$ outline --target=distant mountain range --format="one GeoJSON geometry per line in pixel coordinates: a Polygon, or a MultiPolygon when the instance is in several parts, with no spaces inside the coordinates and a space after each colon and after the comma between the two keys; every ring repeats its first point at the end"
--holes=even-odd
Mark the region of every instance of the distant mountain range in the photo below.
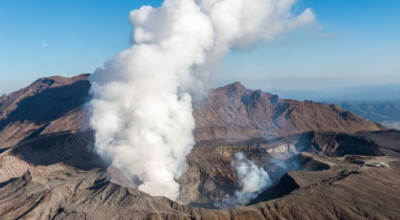
{"type": "Polygon", "coordinates": [[[400,101],[400,82],[395,84],[369,85],[362,86],[344,87],[334,87],[321,89],[309,90],[288,90],[272,89],[268,91],[278,95],[282,98],[288,99],[305,100],[310,100],[324,102],[335,103],[344,101],[359,102],[366,102],[371,103],[387,101],[400,101]]]}
{"type": "Polygon", "coordinates": [[[375,85],[351,87],[320,89],[322,90],[290,90],[292,91],[284,90],[270,90],[277,94],[282,98],[301,100],[310,100],[330,104],[334,104],[365,118],[392,128],[400,129],[400,84],[389,84],[385,85],[375,85]]]}
{"type": "Polygon", "coordinates": [[[374,102],[370,103],[366,102],[362,102],[360,103],[356,102],[344,101],[336,104],[344,109],[348,110],[357,114],[358,115],[370,120],[377,122],[389,127],[400,129],[400,101],[396,101],[374,102]]]}

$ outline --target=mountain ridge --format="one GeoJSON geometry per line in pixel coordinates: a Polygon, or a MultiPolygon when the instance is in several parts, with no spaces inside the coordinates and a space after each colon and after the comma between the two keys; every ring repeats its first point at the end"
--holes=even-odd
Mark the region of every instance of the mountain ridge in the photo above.
{"type": "MultiPolygon", "coordinates": [[[[196,124],[194,134],[197,142],[220,139],[244,139],[258,137],[286,135],[314,130],[357,132],[363,130],[378,130],[385,129],[385,127],[361,118],[336,106],[312,102],[303,102],[281,99],[277,96],[257,90],[246,89],[241,83],[237,82],[210,91],[208,98],[193,102],[193,114],[196,124]]],[[[10,147],[31,136],[68,130],[83,130],[88,129],[89,111],[84,105],[89,99],[90,84],[88,80],[89,74],[83,74],[70,78],[57,76],[40,78],[27,87],[10,94],[0,104],[0,148],[10,147]],[[37,108],[30,109],[31,105],[37,108]]]]}
{"type": "Polygon", "coordinates": [[[153,197],[136,189],[135,184],[110,164],[102,160],[95,150],[94,132],[88,125],[90,113],[84,104],[90,99],[88,75],[81,75],[74,78],[52,77],[39,79],[29,86],[12,94],[0,102],[0,115],[5,115],[0,121],[0,218],[11,219],[206,219],[366,219],[399,219],[399,210],[400,146],[400,131],[392,130],[362,118],[338,107],[319,103],[280,99],[275,95],[257,90],[249,90],[237,82],[211,91],[208,99],[194,101],[193,114],[197,126],[194,132],[196,143],[187,158],[187,169],[179,179],[180,187],[179,201],[187,205],[179,204],[163,197],[153,197]],[[241,188],[237,172],[232,164],[238,151],[270,174],[273,185],[262,192],[246,206],[240,206],[224,209],[215,209],[214,202],[221,202],[241,188]]]}

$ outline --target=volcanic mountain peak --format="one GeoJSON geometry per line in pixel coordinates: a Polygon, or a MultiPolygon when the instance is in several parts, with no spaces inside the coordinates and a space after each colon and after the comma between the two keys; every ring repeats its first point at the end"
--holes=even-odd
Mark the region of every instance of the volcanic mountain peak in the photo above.
{"type": "MultiPolygon", "coordinates": [[[[258,137],[287,135],[314,130],[344,132],[357,132],[363,130],[380,130],[385,128],[372,122],[359,117],[336,106],[306,101],[306,102],[281,99],[277,96],[257,90],[246,89],[242,84],[237,82],[211,91],[207,98],[195,102],[193,113],[196,123],[195,136],[197,143],[213,140],[238,140],[258,137]]],[[[90,87],[87,74],[83,74],[70,78],[57,76],[41,78],[25,88],[11,94],[2,100],[0,107],[0,134],[1,148],[11,147],[24,139],[42,134],[73,130],[88,129],[88,110],[82,106],[90,98],[88,94],[90,87]]]]}
{"type": "Polygon", "coordinates": [[[33,85],[37,83],[45,84],[49,84],[50,86],[54,83],[55,85],[52,87],[68,85],[77,81],[86,80],[87,80],[90,75],[89,73],[85,73],[70,77],[65,77],[56,75],[47,77],[42,77],[38,79],[30,85],[33,85]]]}
{"type": "Polygon", "coordinates": [[[73,77],[63,77],[57,76],[41,78],[37,80],[27,87],[12,93],[7,96],[0,105],[0,136],[1,148],[11,147],[24,139],[41,134],[69,130],[75,130],[80,128],[86,121],[84,120],[86,112],[81,110],[82,105],[87,101],[87,97],[90,86],[87,73],[73,77]]]}
{"type": "Polygon", "coordinates": [[[268,173],[272,180],[273,185],[249,202],[254,205],[223,210],[208,210],[181,205],[161,197],[152,197],[135,189],[136,185],[117,170],[104,163],[94,151],[94,132],[88,128],[89,112],[83,105],[89,100],[88,92],[90,88],[87,74],[71,78],[55,77],[41,78],[27,87],[1,99],[0,112],[3,116],[0,121],[0,218],[11,219],[19,218],[86,219],[242,219],[297,219],[308,215],[312,219],[355,219],[359,216],[369,216],[379,219],[388,216],[398,219],[398,179],[400,166],[397,158],[400,154],[398,142],[400,135],[399,131],[390,130],[335,106],[307,101],[303,102],[281,99],[277,96],[257,90],[247,89],[238,82],[211,91],[208,98],[194,102],[193,113],[196,123],[195,136],[197,143],[187,158],[187,169],[179,180],[181,187],[179,200],[192,206],[210,207],[241,189],[238,173],[232,165],[236,154],[240,152],[268,173]],[[357,203],[357,209],[348,208],[357,203]],[[382,189],[377,196],[376,189],[382,189]]]}
{"type": "Polygon", "coordinates": [[[276,95],[265,93],[260,90],[249,90],[239,83],[235,83],[213,90],[209,95],[208,99],[202,100],[194,104],[194,115],[196,122],[196,140],[235,139],[242,139],[258,137],[287,135],[307,131],[315,130],[341,132],[355,132],[363,130],[378,130],[385,129],[385,127],[359,117],[334,105],[329,105],[308,101],[303,102],[299,101],[281,99],[276,95]]]}
{"type": "Polygon", "coordinates": [[[235,82],[233,83],[219,88],[216,90],[224,90],[229,93],[229,94],[234,95],[236,94],[241,95],[247,91],[249,90],[243,86],[240,82],[235,82]]]}
{"type": "Polygon", "coordinates": [[[33,83],[26,87],[17,91],[11,93],[7,95],[2,95],[0,99],[0,119],[6,117],[6,112],[10,112],[16,108],[20,101],[31,96],[33,96],[46,90],[52,88],[60,87],[64,87],[75,83],[81,81],[87,81],[90,74],[82,74],[72,77],[67,77],[57,76],[43,77],[36,80],[33,83]]]}

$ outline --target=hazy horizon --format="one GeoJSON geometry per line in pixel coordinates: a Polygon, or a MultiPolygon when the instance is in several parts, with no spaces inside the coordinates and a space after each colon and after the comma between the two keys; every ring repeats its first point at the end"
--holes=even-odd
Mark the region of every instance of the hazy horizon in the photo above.
{"type": "MultiPolygon", "coordinates": [[[[336,103],[344,101],[361,102],[368,102],[373,103],[377,102],[400,101],[400,83],[395,82],[389,83],[362,84],[360,85],[341,85],[343,86],[334,85],[318,88],[319,87],[311,88],[283,88],[263,86],[257,87],[253,84],[240,81],[222,82],[214,81],[210,89],[221,87],[237,82],[241,83],[245,88],[253,90],[261,90],[265,92],[277,95],[281,98],[286,99],[293,99],[302,101],[306,100],[310,100],[319,102],[336,103]]],[[[38,78],[15,90],[8,93],[0,93],[0,96],[12,93],[28,86],[39,78],[38,78]]],[[[92,74],[90,73],[79,73],[72,76],[83,74],[92,74]]],[[[55,75],[44,76],[42,77],[60,76],[55,74],[55,75]]],[[[68,76],[62,76],[65,77],[70,77],[68,76]]]]}

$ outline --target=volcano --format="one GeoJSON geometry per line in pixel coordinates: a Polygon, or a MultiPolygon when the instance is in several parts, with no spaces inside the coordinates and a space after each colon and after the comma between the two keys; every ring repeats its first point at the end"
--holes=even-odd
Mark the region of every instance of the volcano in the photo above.
{"type": "Polygon", "coordinates": [[[280,99],[277,95],[247,89],[238,82],[212,90],[206,98],[194,101],[193,114],[196,125],[194,132],[196,144],[187,158],[187,170],[179,179],[180,187],[179,203],[163,197],[154,197],[136,189],[135,183],[99,157],[94,150],[94,132],[89,126],[90,112],[85,104],[90,100],[88,74],[68,78],[56,76],[39,79],[27,87],[0,98],[0,215],[2,219],[400,219],[400,201],[400,131],[391,129],[363,118],[336,106],[313,102],[280,99]],[[231,165],[237,152],[241,152],[247,157],[270,174],[272,185],[260,193],[246,205],[222,209],[216,208],[214,204],[220,202],[240,188],[237,172],[231,165]]]}

